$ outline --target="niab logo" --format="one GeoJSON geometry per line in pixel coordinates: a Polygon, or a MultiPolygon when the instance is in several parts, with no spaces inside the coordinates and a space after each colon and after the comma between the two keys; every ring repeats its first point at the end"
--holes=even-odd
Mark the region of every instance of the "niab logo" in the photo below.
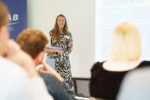
{"type": "Polygon", "coordinates": [[[10,23],[9,25],[14,25],[19,23],[19,14],[15,14],[17,13],[13,14],[9,14],[8,19],[9,17],[10,23]]]}

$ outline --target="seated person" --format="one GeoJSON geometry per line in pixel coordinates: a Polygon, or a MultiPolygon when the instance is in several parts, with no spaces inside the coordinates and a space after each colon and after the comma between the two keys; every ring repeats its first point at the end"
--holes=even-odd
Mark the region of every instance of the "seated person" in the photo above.
{"type": "Polygon", "coordinates": [[[149,96],[150,90],[150,68],[140,68],[137,70],[135,70],[128,73],[125,77],[123,81],[123,84],[121,86],[121,90],[120,88],[119,94],[117,100],[150,100],[150,94],[149,96]]]}
{"type": "Polygon", "coordinates": [[[35,69],[33,67],[35,66],[30,56],[21,50],[18,45],[14,41],[9,38],[9,34],[8,27],[7,27],[9,23],[8,17],[9,13],[7,8],[5,4],[1,1],[0,2],[0,100],[53,100],[53,99],[48,93],[46,89],[45,85],[43,81],[39,76],[35,69]]]}
{"type": "Polygon", "coordinates": [[[98,62],[94,64],[91,70],[90,90],[90,93],[92,97],[105,99],[108,100],[115,100],[123,78],[124,78],[125,74],[130,71],[135,69],[150,65],[150,61],[139,61],[141,54],[141,41],[140,34],[136,26],[130,23],[124,23],[126,22],[119,24],[115,29],[112,35],[112,39],[110,47],[110,60],[108,61],[98,62]]]}
{"type": "Polygon", "coordinates": [[[21,47],[22,50],[26,52],[31,56],[33,60],[35,65],[37,66],[37,65],[42,63],[44,65],[43,67],[38,69],[38,70],[40,74],[44,79],[46,85],[48,89],[48,92],[52,95],[55,100],[73,100],[74,98],[70,91],[66,88],[64,83],[63,82],[63,78],[54,70],[44,62],[42,62],[44,54],[44,48],[45,48],[48,41],[45,35],[40,31],[36,29],[26,29],[22,31],[17,38],[17,42],[21,47]],[[56,78],[57,76],[57,80],[56,78]]]}

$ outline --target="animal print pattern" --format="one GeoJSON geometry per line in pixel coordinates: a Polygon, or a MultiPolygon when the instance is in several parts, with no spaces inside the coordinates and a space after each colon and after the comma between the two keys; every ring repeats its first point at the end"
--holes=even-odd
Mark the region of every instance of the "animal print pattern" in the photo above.
{"type": "MultiPolygon", "coordinates": [[[[56,71],[63,77],[64,81],[64,82],[68,88],[69,89],[74,93],[75,93],[74,86],[72,78],[71,67],[69,58],[68,49],[67,39],[64,37],[64,34],[61,34],[60,37],[60,41],[54,41],[54,40],[51,34],[53,33],[50,33],[50,38],[51,46],[58,47],[62,48],[62,49],[64,52],[64,54],[52,53],[51,53],[47,55],[49,59],[50,58],[54,58],[55,60],[56,71]]],[[[72,37],[70,33],[70,39],[72,42],[72,37]]]]}

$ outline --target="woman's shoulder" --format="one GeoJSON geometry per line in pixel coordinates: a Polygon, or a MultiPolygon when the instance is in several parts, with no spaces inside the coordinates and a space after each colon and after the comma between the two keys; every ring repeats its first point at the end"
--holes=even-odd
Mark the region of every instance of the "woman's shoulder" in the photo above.
{"type": "Polygon", "coordinates": [[[53,35],[53,30],[50,30],[49,33],[50,37],[54,36],[53,35]]]}
{"type": "Polygon", "coordinates": [[[71,33],[69,30],[68,32],[69,36],[71,33]]]}
{"type": "Polygon", "coordinates": [[[102,68],[102,63],[103,65],[104,61],[102,62],[95,62],[92,67],[91,72],[94,72],[99,70],[100,68],[101,66],[102,68]]]}
{"type": "Polygon", "coordinates": [[[70,31],[68,31],[68,34],[71,38],[72,36],[72,35],[70,31]]]}
{"type": "Polygon", "coordinates": [[[49,33],[50,34],[54,33],[54,28],[50,30],[49,33]]]}
{"type": "Polygon", "coordinates": [[[143,60],[139,66],[140,67],[149,66],[150,68],[150,61],[146,60],[144,60],[144,62],[143,60]]]}
{"type": "Polygon", "coordinates": [[[103,64],[103,62],[97,62],[93,64],[91,71],[91,80],[96,78],[99,74],[103,64]]]}
{"type": "Polygon", "coordinates": [[[50,29],[49,34],[52,34],[52,30],[51,31],[50,29]]]}

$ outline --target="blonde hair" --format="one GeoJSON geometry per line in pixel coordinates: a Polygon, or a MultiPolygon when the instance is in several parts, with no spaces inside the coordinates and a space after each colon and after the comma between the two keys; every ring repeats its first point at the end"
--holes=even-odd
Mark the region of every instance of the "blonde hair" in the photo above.
{"type": "Polygon", "coordinates": [[[136,26],[130,23],[124,23],[126,22],[119,24],[115,29],[112,35],[112,37],[110,49],[110,54],[111,60],[138,60],[140,58],[141,54],[141,42],[140,33],[138,29],[137,30],[136,26]]]}

